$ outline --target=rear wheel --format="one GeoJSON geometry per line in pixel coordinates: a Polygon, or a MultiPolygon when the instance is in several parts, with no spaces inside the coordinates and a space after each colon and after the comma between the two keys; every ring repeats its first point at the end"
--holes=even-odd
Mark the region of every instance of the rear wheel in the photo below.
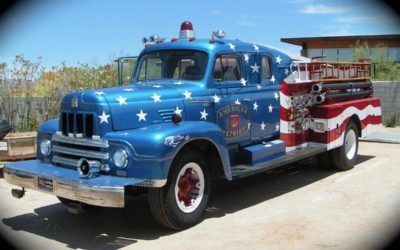
{"type": "Polygon", "coordinates": [[[179,230],[192,226],[198,223],[208,201],[211,185],[209,170],[207,164],[203,159],[200,153],[194,152],[190,152],[178,156],[171,169],[170,177],[166,185],[161,188],[151,188],[148,193],[150,208],[155,219],[162,225],[168,228],[179,230]]]}
{"type": "Polygon", "coordinates": [[[355,164],[357,158],[358,150],[358,128],[354,122],[350,121],[347,127],[345,132],[343,145],[341,147],[334,149],[330,152],[330,157],[332,165],[335,169],[342,170],[348,170],[353,168],[355,164]]]}

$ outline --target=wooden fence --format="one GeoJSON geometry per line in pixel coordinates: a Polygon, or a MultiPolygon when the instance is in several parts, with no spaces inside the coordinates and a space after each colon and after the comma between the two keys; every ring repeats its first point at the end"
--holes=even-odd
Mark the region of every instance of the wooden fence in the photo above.
{"type": "Polygon", "coordinates": [[[0,120],[6,119],[13,129],[13,132],[36,131],[39,125],[44,121],[58,117],[59,113],[59,107],[60,97],[18,97],[0,96],[0,120]]]}

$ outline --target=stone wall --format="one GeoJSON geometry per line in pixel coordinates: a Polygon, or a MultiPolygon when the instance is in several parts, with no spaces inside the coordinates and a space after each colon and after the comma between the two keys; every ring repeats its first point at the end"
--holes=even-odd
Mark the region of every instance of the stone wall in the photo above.
{"type": "Polygon", "coordinates": [[[374,94],[375,96],[380,98],[381,100],[382,111],[383,117],[383,123],[386,124],[386,121],[389,117],[391,113],[397,113],[400,117],[400,81],[393,82],[389,81],[374,81],[373,83],[375,92],[374,94]]]}

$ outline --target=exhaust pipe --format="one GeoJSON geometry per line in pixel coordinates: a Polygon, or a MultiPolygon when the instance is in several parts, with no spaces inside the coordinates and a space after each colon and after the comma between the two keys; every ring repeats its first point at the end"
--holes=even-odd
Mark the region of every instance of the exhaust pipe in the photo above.
{"type": "Polygon", "coordinates": [[[96,161],[90,161],[84,158],[82,158],[78,161],[77,165],[77,169],[80,175],[84,177],[87,177],[91,175],[92,174],[98,173],[101,169],[101,165],[100,162],[96,161]]]}

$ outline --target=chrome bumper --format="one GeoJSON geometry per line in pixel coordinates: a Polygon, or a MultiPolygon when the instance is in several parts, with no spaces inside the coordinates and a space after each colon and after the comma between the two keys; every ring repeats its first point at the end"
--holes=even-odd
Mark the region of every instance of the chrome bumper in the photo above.
{"type": "Polygon", "coordinates": [[[79,175],[77,170],[63,168],[40,162],[36,160],[31,160],[12,163],[6,163],[4,167],[4,178],[8,183],[30,189],[40,191],[73,200],[78,201],[97,206],[112,207],[124,207],[125,203],[125,186],[131,186],[160,187],[166,184],[166,180],[149,180],[101,175],[95,175],[85,178],[79,175]]]}

